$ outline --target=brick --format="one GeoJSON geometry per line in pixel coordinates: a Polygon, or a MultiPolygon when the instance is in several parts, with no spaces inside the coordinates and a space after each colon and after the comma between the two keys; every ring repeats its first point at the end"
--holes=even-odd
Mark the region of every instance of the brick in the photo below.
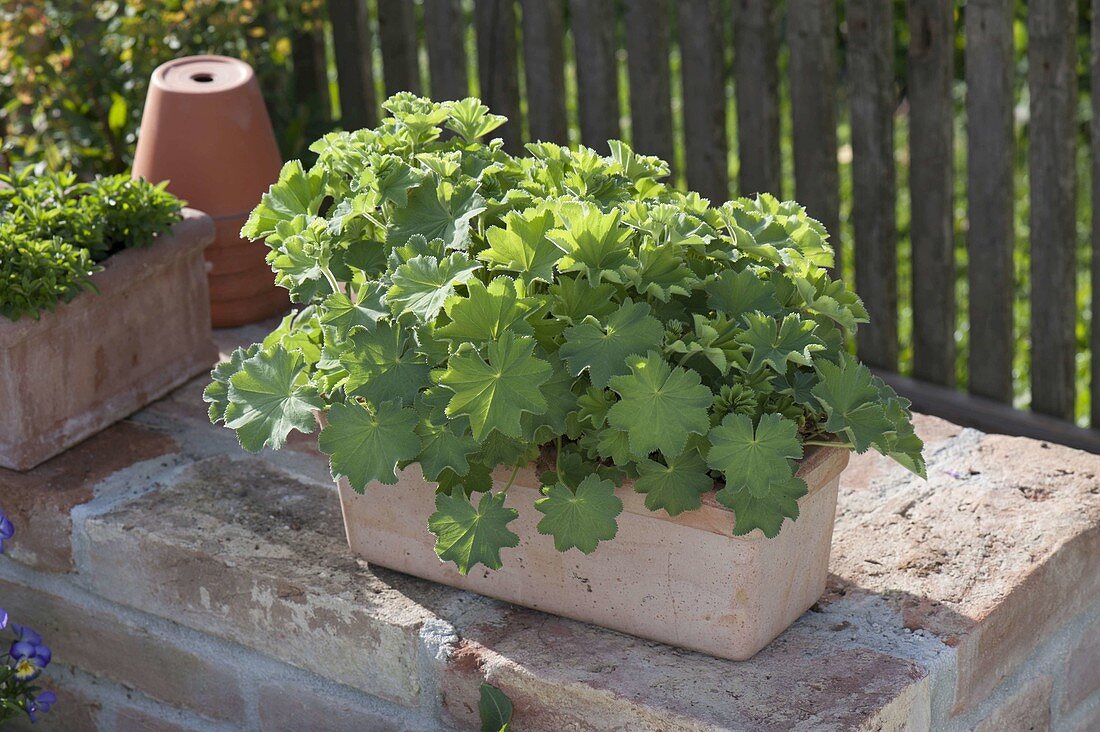
{"type": "Polygon", "coordinates": [[[0,581],[0,597],[14,622],[27,622],[43,635],[58,663],[73,665],[95,675],[111,679],[163,702],[228,721],[243,722],[246,716],[238,674],[232,669],[231,657],[197,653],[192,649],[153,634],[145,628],[125,620],[109,608],[81,605],[36,589],[0,581]]]}
{"type": "Polygon", "coordinates": [[[974,732],[1002,732],[1009,729],[1018,732],[1045,732],[1051,729],[1051,720],[1050,699],[1053,681],[1047,676],[1042,676],[1028,682],[1025,686],[989,714],[975,726],[974,732]]]}
{"type": "Polygon", "coordinates": [[[95,485],[116,472],[139,462],[166,456],[176,450],[174,439],[123,420],[29,471],[17,472],[0,468],[0,493],[3,497],[3,510],[16,526],[15,537],[4,547],[8,556],[35,569],[52,572],[67,572],[72,570],[71,509],[93,499],[95,485]]]}
{"type": "Polygon", "coordinates": [[[99,729],[102,716],[102,704],[95,694],[72,683],[72,670],[63,667],[58,663],[51,663],[47,676],[40,682],[45,687],[55,692],[58,702],[44,715],[39,715],[37,723],[32,724],[27,718],[23,717],[11,722],[3,729],[43,732],[54,730],[66,732],[94,732],[99,729]]]}
{"type": "Polygon", "coordinates": [[[980,434],[968,429],[929,448],[929,480],[924,482],[877,463],[886,461],[880,456],[860,456],[864,467],[842,479],[831,565],[833,582],[825,603],[852,588],[882,596],[899,612],[906,628],[930,632],[958,651],[958,669],[954,709],[958,715],[973,707],[1025,661],[1038,644],[1100,597],[1100,492],[1098,488],[1100,457],[1028,439],[980,434]]]}
{"type": "Polygon", "coordinates": [[[926,672],[911,661],[845,643],[800,623],[747,663],[724,661],[524,609],[508,607],[490,620],[458,628],[464,639],[449,659],[441,684],[446,717],[462,729],[475,724],[480,682],[486,680],[504,691],[514,702],[516,729],[547,730],[751,729],[755,730],[888,728],[890,722],[921,715],[912,705],[928,699],[921,691],[926,672]]]}
{"type": "Polygon", "coordinates": [[[196,728],[192,725],[184,724],[134,708],[121,708],[116,713],[110,729],[120,732],[195,732],[196,728]]]}
{"type": "Polygon", "coordinates": [[[96,592],[108,598],[216,636],[229,639],[325,677],[390,700],[412,705],[418,702],[419,681],[417,666],[420,626],[433,614],[404,594],[412,591],[422,602],[441,602],[459,593],[395,575],[405,585],[399,589],[359,565],[347,550],[334,488],[303,482],[258,460],[215,458],[192,464],[175,482],[86,522],[86,552],[81,568],[96,592]]]}
{"type": "Polygon", "coordinates": [[[1065,663],[1065,671],[1062,684],[1063,692],[1061,707],[1062,714],[1068,714],[1094,694],[1100,693],[1100,620],[1097,620],[1083,632],[1075,647],[1071,650],[1065,663]]]}
{"type": "Polygon", "coordinates": [[[297,684],[282,684],[261,687],[257,692],[258,704],[258,718],[261,729],[306,730],[323,728],[328,732],[361,732],[366,729],[375,732],[398,732],[409,728],[402,719],[366,705],[360,700],[349,699],[347,694],[339,695],[313,690],[297,684]]]}

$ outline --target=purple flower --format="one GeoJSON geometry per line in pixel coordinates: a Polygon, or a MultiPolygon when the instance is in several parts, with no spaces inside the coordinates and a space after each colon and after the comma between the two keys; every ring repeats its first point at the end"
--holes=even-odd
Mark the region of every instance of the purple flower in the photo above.
{"type": "Polygon", "coordinates": [[[0,553],[3,553],[3,546],[4,542],[11,539],[14,534],[14,527],[12,523],[4,513],[0,510],[0,553]]]}
{"type": "Polygon", "coordinates": [[[28,681],[36,678],[52,659],[52,651],[41,642],[41,637],[32,630],[23,626],[12,625],[19,639],[12,643],[9,652],[13,665],[15,678],[21,681],[28,681]]]}
{"type": "Polygon", "coordinates": [[[41,644],[42,638],[39,634],[29,627],[15,624],[13,623],[11,627],[18,641],[26,641],[35,645],[41,644]]]}
{"type": "Polygon", "coordinates": [[[52,706],[56,703],[57,699],[56,695],[50,691],[43,691],[36,697],[28,699],[27,712],[32,722],[36,722],[36,713],[47,713],[52,706]]]}
{"type": "Polygon", "coordinates": [[[0,631],[7,627],[8,623],[8,614],[4,609],[0,608],[0,631]]]}

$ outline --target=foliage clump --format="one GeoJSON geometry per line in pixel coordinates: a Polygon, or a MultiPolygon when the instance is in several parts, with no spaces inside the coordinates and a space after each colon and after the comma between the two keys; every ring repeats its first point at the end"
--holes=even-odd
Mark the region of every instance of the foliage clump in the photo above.
{"type": "Polygon", "coordinates": [[[98,268],[96,263],[123,249],[147,245],[179,220],[182,203],[161,186],[123,176],[104,177],[88,183],[79,182],[72,173],[57,173],[35,176],[26,168],[21,174],[0,177],[0,314],[14,321],[25,315],[37,316],[42,310],[52,310],[58,302],[67,302],[91,285],[90,277],[98,268]]]}
{"type": "Polygon", "coordinates": [[[328,134],[311,147],[319,159],[311,169],[291,161],[250,217],[241,234],[266,241],[276,280],[303,306],[261,343],[239,351],[216,369],[206,394],[212,420],[226,422],[247,450],[282,447],[292,429],[311,432],[316,410],[326,413],[319,447],[331,457],[332,474],[361,491],[372,481],[393,484],[397,470],[416,462],[427,480],[438,483],[437,510],[428,520],[439,556],[466,572],[477,563],[499,569],[502,550],[519,542],[508,526],[519,510],[540,511],[539,532],[551,535],[557,549],[590,552],[614,535],[622,504],[614,489],[630,478],[650,509],[674,515],[698,508],[707,490],[735,512],[734,533],[776,535],[785,519],[795,519],[807,486],[795,471],[808,445],[834,445],[862,452],[873,447],[921,475],[925,467],[906,401],[847,353],[845,344],[868,317],[858,297],[828,273],[834,260],[825,229],[798,205],[765,195],[717,204],[667,187],[668,165],[611,140],[608,155],[546,143],[529,144],[526,156],[514,157],[483,137],[505,122],[475,99],[439,104],[405,93],[385,102],[389,115],[378,128],[328,134]],[[530,506],[505,505],[505,487],[495,491],[491,472],[499,466],[515,470],[534,461],[542,467],[542,495],[530,506]]]}

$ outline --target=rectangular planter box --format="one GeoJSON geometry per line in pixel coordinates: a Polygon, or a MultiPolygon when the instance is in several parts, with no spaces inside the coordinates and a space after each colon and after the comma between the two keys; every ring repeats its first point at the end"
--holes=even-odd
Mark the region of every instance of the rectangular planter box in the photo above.
{"type": "Polygon", "coordinates": [[[185,208],[182,221],[148,247],[125,250],[103,261],[104,269],[91,277],[97,291],[88,291],[38,318],[24,317],[15,322],[0,317],[0,439],[0,466],[23,471],[31,468],[150,403],[198,373],[210,368],[218,356],[212,340],[203,249],[214,239],[214,223],[205,213],[185,208]]]}
{"type": "MultiPolygon", "coordinates": [[[[534,469],[521,470],[514,485],[508,490],[506,504],[520,512],[509,528],[520,536],[520,546],[502,551],[503,568],[494,572],[477,565],[467,577],[437,558],[426,521],[434,510],[435,484],[426,482],[415,464],[400,473],[397,485],[370,484],[363,495],[355,493],[343,479],[338,486],[351,550],[373,564],[525,606],[723,658],[743,661],[758,652],[809,608],[824,592],[840,475],[849,460],[847,450],[814,448],[808,451],[797,473],[808,483],[809,493],[799,501],[800,519],[786,522],[777,538],[768,539],[758,530],[744,537],[732,536],[733,514],[708,494],[701,509],[673,517],[644,508],[644,498],[627,482],[615,492],[624,503],[615,540],[601,543],[591,556],[574,549],[562,554],[555,549],[551,537],[538,534],[536,526],[542,515],[534,507],[539,485],[534,469]]],[[[499,471],[495,478],[498,490],[506,483],[509,471],[499,471]]]]}

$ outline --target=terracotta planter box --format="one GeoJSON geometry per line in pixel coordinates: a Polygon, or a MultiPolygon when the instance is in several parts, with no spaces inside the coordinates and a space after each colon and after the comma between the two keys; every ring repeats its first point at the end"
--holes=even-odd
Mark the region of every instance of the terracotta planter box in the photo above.
{"type": "Polygon", "coordinates": [[[215,363],[218,351],[212,343],[203,249],[214,239],[214,223],[205,213],[185,208],[182,221],[148,247],[126,250],[103,261],[104,270],[91,277],[98,292],[88,291],[36,320],[27,316],[15,322],[0,317],[0,433],[0,467],[27,470],[141,408],[215,363]]]}
{"type": "MultiPolygon", "coordinates": [[[[538,482],[534,470],[521,470],[515,484],[508,490],[507,504],[521,513],[509,527],[522,538],[519,547],[502,551],[504,568],[493,572],[479,565],[466,577],[434,555],[434,538],[427,529],[427,518],[434,510],[435,485],[424,481],[417,465],[402,472],[396,485],[371,484],[361,496],[341,480],[339,488],[348,540],[354,552],[373,564],[525,606],[728,659],[743,660],[754,655],[806,611],[824,592],[840,475],[848,461],[848,451],[818,448],[808,452],[798,473],[808,484],[810,493],[799,501],[800,519],[785,523],[778,537],[767,540],[759,530],[744,537],[732,537],[733,514],[708,494],[701,509],[674,518],[645,509],[643,497],[627,484],[616,490],[625,507],[618,520],[618,536],[587,556],[574,549],[560,554],[550,538],[537,533],[536,526],[542,515],[533,508],[538,482]]],[[[504,487],[508,474],[496,474],[497,488],[504,487]]]]}

